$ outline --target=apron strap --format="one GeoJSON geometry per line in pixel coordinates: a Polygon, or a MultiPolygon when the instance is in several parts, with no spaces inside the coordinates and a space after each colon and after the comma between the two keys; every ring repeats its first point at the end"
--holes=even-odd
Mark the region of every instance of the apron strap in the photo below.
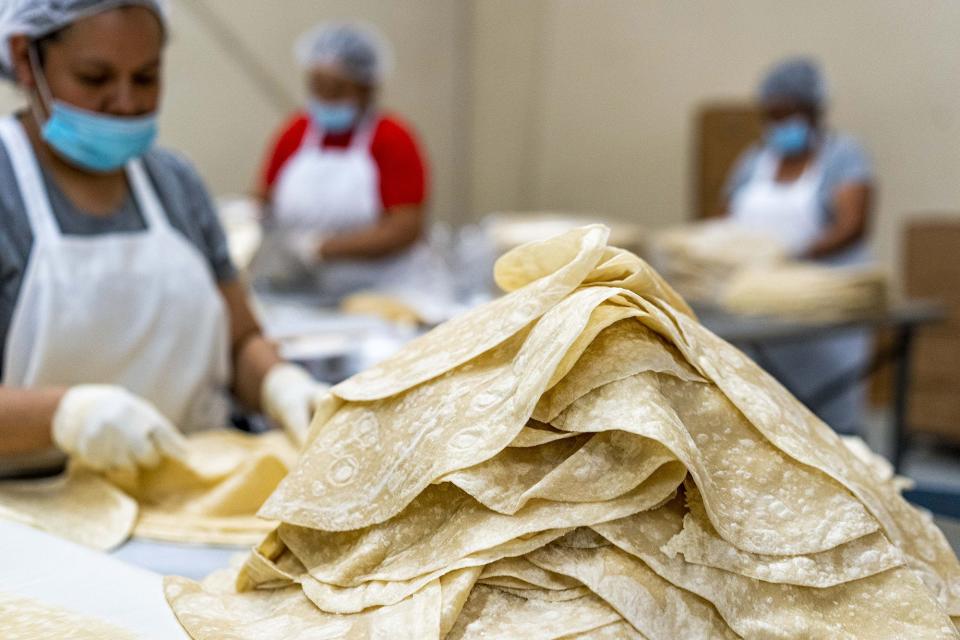
{"type": "Polygon", "coordinates": [[[775,182],[778,163],[778,156],[769,150],[765,149],[761,151],[757,157],[752,180],[762,181],[775,182]]]}
{"type": "Polygon", "coordinates": [[[149,230],[167,230],[171,226],[162,204],[152,184],[141,157],[128,162],[126,170],[132,193],[140,209],[149,230]]]}
{"type": "Polygon", "coordinates": [[[313,148],[322,151],[322,144],[323,134],[318,129],[311,119],[309,119],[305,135],[301,144],[301,148],[313,148]]]}
{"type": "Polygon", "coordinates": [[[35,242],[48,242],[58,240],[61,236],[59,226],[55,219],[38,162],[24,128],[15,116],[11,115],[0,119],[0,136],[7,151],[31,228],[35,242]]]}
{"type": "Polygon", "coordinates": [[[351,141],[351,149],[357,150],[359,149],[368,150],[372,142],[372,140],[380,120],[379,116],[375,111],[364,116],[355,131],[351,141]]]}

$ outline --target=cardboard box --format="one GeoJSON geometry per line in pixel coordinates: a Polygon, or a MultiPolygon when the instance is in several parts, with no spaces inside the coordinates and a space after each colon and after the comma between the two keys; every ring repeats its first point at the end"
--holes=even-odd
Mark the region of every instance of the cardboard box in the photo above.
{"type": "Polygon", "coordinates": [[[911,219],[904,237],[904,289],[908,297],[936,300],[947,305],[950,317],[946,322],[918,330],[911,365],[911,387],[909,415],[909,426],[912,430],[936,435],[960,443],[960,216],[926,215],[911,219]]]}
{"type": "Polygon", "coordinates": [[[727,180],[739,157],[752,144],[760,139],[763,128],[761,116],[755,105],[749,103],[730,102],[707,104],[700,108],[696,117],[694,141],[695,146],[693,175],[695,183],[696,209],[694,216],[704,218],[715,214],[723,198],[723,190],[727,180]]]}

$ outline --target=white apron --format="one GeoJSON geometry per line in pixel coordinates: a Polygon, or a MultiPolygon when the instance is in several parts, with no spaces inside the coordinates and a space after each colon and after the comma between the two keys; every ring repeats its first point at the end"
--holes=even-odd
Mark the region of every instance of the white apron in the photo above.
{"type": "MultiPolygon", "coordinates": [[[[780,157],[765,149],[758,159],[752,179],[734,197],[731,204],[731,216],[734,221],[748,228],[761,230],[779,239],[792,255],[802,254],[823,232],[826,225],[820,205],[819,191],[823,178],[822,165],[815,159],[802,176],[789,183],[780,183],[775,180],[780,157]]],[[[854,329],[844,331],[834,337],[764,346],[763,353],[771,362],[784,385],[800,398],[805,399],[835,377],[855,367],[866,367],[871,347],[871,334],[867,331],[854,329]]],[[[865,406],[865,390],[861,384],[817,409],[821,418],[836,430],[843,432],[856,432],[862,425],[865,406]]],[[[864,242],[820,262],[834,266],[847,266],[866,263],[869,258],[864,242]]]]}
{"type": "Polygon", "coordinates": [[[20,123],[10,116],[0,121],[0,137],[9,154],[31,227],[34,242],[5,344],[3,384],[13,387],[69,386],[80,384],[116,384],[147,399],[182,430],[189,431],[226,426],[228,417],[229,327],[225,306],[206,261],[199,251],[171,225],[139,159],[127,165],[127,178],[147,227],[144,231],[82,236],[62,235],[51,207],[35,155],[20,123]]]}
{"type": "MultiPolygon", "coordinates": [[[[365,119],[357,128],[348,148],[323,148],[323,134],[310,124],[302,145],[280,173],[274,193],[274,215],[279,239],[307,231],[318,232],[324,235],[341,233],[370,226],[376,223],[382,211],[379,183],[379,170],[369,148],[379,118],[372,116],[365,119]]],[[[326,301],[335,301],[351,293],[363,290],[379,291],[405,299],[419,309],[451,295],[449,277],[438,258],[422,240],[410,248],[385,258],[365,260],[339,260],[322,263],[317,276],[321,293],[326,301]]]]}

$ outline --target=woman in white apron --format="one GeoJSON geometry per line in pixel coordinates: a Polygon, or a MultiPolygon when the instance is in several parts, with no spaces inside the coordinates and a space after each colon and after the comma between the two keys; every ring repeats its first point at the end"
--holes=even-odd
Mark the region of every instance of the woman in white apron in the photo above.
{"type": "MultiPolygon", "coordinates": [[[[296,48],[298,59],[308,74],[309,110],[289,123],[267,166],[264,194],[269,204],[274,248],[309,271],[325,302],[333,302],[353,292],[370,289],[405,299],[416,307],[451,295],[449,277],[425,242],[426,220],[425,163],[413,136],[401,121],[376,110],[375,96],[386,66],[386,45],[370,27],[347,24],[321,25],[302,37],[296,48]]],[[[297,268],[274,257],[281,269],[297,268]]]]}
{"type": "MultiPolygon", "coordinates": [[[[837,266],[865,265],[870,259],[866,244],[873,180],[868,158],[851,138],[827,131],[820,125],[826,98],[825,82],[816,64],[806,59],[786,60],[772,69],[761,84],[760,98],[768,128],[764,144],[745,153],[728,185],[728,213],[733,220],[752,229],[761,230],[778,239],[795,258],[837,266]]],[[[783,383],[803,400],[823,384],[867,362],[870,348],[870,334],[853,329],[835,337],[764,347],[764,354],[783,383]]],[[[864,398],[863,388],[855,388],[819,408],[822,419],[839,431],[854,432],[861,426],[864,398]]]]}
{"type": "Polygon", "coordinates": [[[3,351],[0,397],[0,476],[32,471],[69,457],[97,470],[156,465],[163,456],[182,457],[185,444],[179,432],[227,426],[231,394],[251,409],[265,409],[275,421],[299,433],[306,431],[312,397],[322,388],[300,369],[283,363],[261,334],[228,261],[213,258],[224,239],[209,205],[190,211],[191,201],[208,201],[198,178],[185,163],[153,148],[160,91],[159,77],[166,32],[166,9],[163,0],[15,0],[5,3],[0,14],[0,73],[23,88],[30,108],[0,120],[0,182],[6,195],[0,211],[0,271],[16,286],[0,288],[0,329],[3,351]],[[66,232],[71,225],[85,230],[78,233],[66,232]]]}

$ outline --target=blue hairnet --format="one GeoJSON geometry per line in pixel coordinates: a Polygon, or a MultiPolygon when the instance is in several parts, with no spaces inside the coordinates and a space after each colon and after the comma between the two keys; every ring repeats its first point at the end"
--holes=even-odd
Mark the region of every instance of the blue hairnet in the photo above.
{"type": "Polygon", "coordinates": [[[761,103],[768,103],[780,100],[786,100],[817,107],[821,106],[826,102],[827,96],[826,81],[817,63],[810,58],[792,58],[783,61],[774,66],[767,74],[760,85],[759,94],[761,103]]]}
{"type": "Polygon", "coordinates": [[[372,86],[380,84],[386,75],[392,62],[390,47],[384,38],[372,25],[351,23],[328,23],[319,25],[299,38],[294,49],[295,55],[300,65],[306,69],[320,65],[331,65],[336,67],[350,79],[361,84],[372,86]]]}
{"type": "Polygon", "coordinates": [[[0,77],[13,78],[9,40],[13,35],[25,35],[33,39],[39,38],[59,30],[81,19],[122,6],[142,6],[153,10],[166,25],[168,15],[168,0],[0,0],[0,77]]]}

